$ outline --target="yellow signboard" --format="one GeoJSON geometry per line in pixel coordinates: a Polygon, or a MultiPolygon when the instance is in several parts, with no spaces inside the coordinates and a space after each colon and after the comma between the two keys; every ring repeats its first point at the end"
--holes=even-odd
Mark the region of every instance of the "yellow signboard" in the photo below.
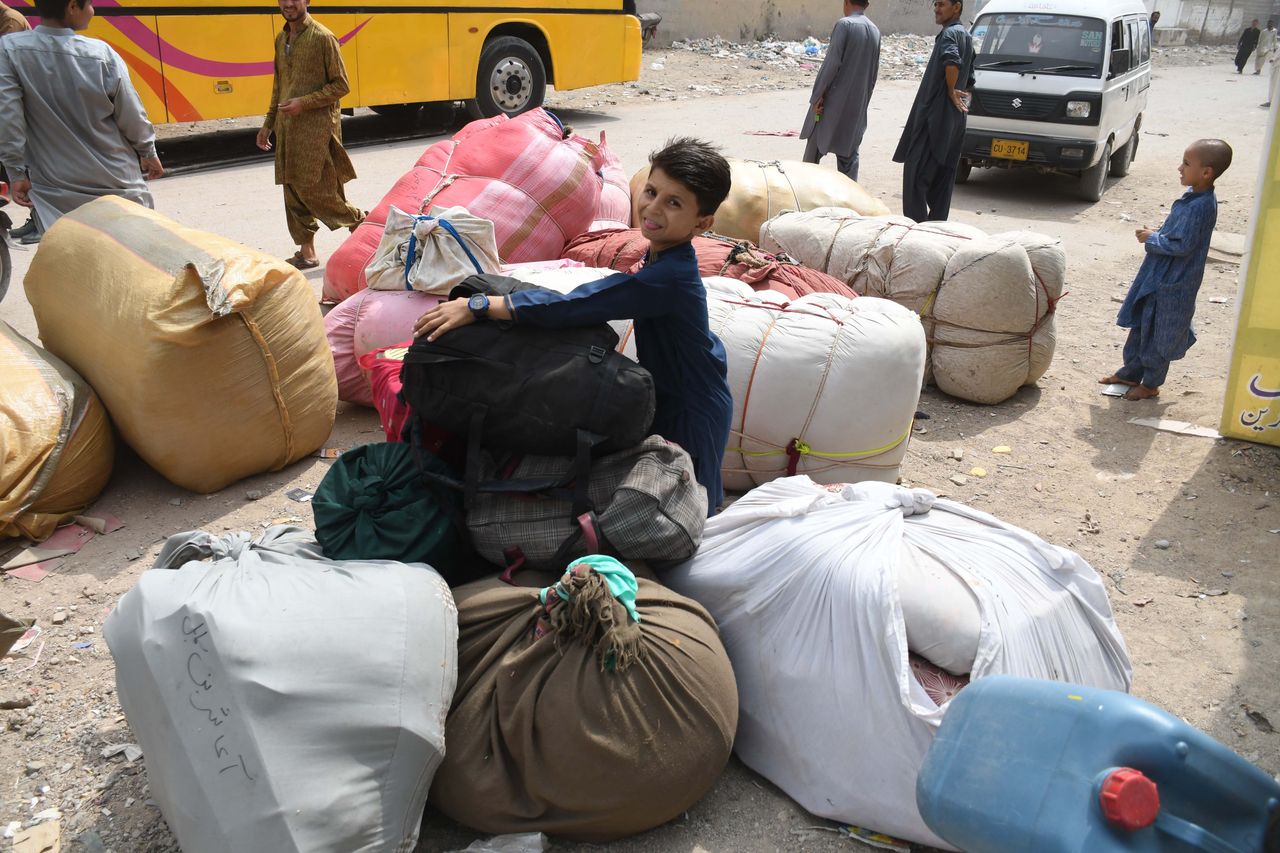
{"type": "Polygon", "coordinates": [[[1280,103],[1271,110],[1265,160],[1257,194],[1257,207],[1239,294],[1239,311],[1220,431],[1222,435],[1280,446],[1280,103]]]}

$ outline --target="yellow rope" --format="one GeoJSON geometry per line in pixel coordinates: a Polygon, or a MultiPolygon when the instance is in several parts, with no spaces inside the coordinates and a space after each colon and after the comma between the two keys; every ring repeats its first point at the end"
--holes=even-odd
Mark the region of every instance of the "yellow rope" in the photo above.
{"type": "MultiPolygon", "coordinates": [[[[849,452],[833,452],[815,451],[807,443],[796,440],[796,452],[802,456],[812,455],[824,458],[837,459],[847,459],[871,457],[885,453],[901,444],[910,434],[912,427],[910,423],[907,428],[898,438],[887,444],[874,449],[849,452]]],[[[780,455],[787,455],[787,449],[782,449],[763,451],[747,451],[741,447],[728,449],[730,452],[752,457],[762,457],[780,455]]]]}

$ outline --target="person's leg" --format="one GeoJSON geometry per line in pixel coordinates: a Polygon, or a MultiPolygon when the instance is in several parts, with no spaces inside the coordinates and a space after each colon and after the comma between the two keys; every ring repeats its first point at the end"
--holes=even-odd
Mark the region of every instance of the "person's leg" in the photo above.
{"type": "Polygon", "coordinates": [[[1139,326],[1135,325],[1129,332],[1122,353],[1123,366],[1111,375],[1099,380],[1099,384],[1114,384],[1137,385],[1142,381],[1144,368],[1141,357],[1142,345],[1142,334],[1139,326]]]}
{"type": "Polygon", "coordinates": [[[1260,75],[1262,69],[1266,59],[1266,55],[1260,50],[1255,53],[1254,60],[1255,75],[1260,75]]]}
{"type": "Polygon", "coordinates": [[[337,179],[336,172],[331,163],[326,163],[316,181],[308,185],[295,187],[296,192],[312,216],[331,230],[342,228],[351,228],[358,225],[363,221],[364,215],[361,210],[348,202],[342,185],[337,179]]]}
{"type": "Polygon", "coordinates": [[[805,151],[803,157],[803,162],[812,163],[819,163],[821,159],[822,155],[818,150],[816,140],[812,134],[807,142],[805,151]]]}
{"type": "Polygon", "coordinates": [[[931,177],[927,197],[929,210],[927,219],[937,221],[944,221],[948,219],[951,201],[954,188],[956,169],[958,164],[954,163],[949,166],[935,164],[931,177]]]}
{"type": "Polygon", "coordinates": [[[913,150],[909,155],[903,165],[903,178],[902,199],[903,215],[917,222],[925,221],[928,217],[927,192],[927,175],[921,173],[931,167],[932,161],[927,153],[913,150]]]}
{"type": "Polygon", "coordinates": [[[837,166],[840,172],[844,174],[856,182],[858,178],[859,158],[858,153],[856,149],[850,157],[845,157],[837,155],[837,166]]]}
{"type": "Polygon", "coordinates": [[[283,184],[286,220],[291,238],[300,248],[297,256],[308,262],[315,261],[314,236],[318,229],[316,219],[295,186],[291,184],[283,184]]]}

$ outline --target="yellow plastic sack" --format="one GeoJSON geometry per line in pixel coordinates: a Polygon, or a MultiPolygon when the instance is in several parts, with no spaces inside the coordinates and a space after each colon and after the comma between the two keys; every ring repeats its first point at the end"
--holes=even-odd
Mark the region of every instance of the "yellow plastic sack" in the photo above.
{"type": "MultiPolygon", "coordinates": [[[[787,210],[806,211],[822,207],[846,208],[864,216],[889,215],[886,205],[844,174],[819,165],[798,161],[762,161],[727,158],[731,168],[732,186],[729,195],[715,214],[714,231],[720,234],[759,243],[763,222],[787,210]]],[[[646,166],[632,176],[630,186],[633,203],[633,221],[637,221],[634,208],[640,197],[650,169],[646,166]]]]}
{"type": "Polygon", "coordinates": [[[95,500],[110,476],[115,446],[105,408],[88,384],[65,364],[0,321],[0,538],[25,537],[39,542],[49,537],[60,523],[69,520],[95,500]]]}
{"type": "Polygon", "coordinates": [[[198,492],[212,492],[246,476],[283,467],[320,447],[330,433],[335,417],[336,379],[316,297],[304,276],[286,263],[218,236],[191,229],[127,200],[104,196],[59,219],[44,237],[24,283],[45,346],[85,376],[100,396],[124,439],[154,468],[177,485],[198,492]]]}

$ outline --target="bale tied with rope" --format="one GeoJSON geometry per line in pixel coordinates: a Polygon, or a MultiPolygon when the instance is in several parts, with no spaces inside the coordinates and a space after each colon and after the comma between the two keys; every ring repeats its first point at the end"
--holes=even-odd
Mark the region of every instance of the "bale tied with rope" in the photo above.
{"type": "MultiPolygon", "coordinates": [[[[862,186],[840,173],[816,164],[794,161],[763,161],[729,158],[732,183],[730,193],[715,214],[714,230],[719,234],[741,240],[758,241],[765,221],[785,211],[804,211],[828,207],[846,208],[868,216],[888,215],[889,211],[883,202],[869,194],[862,186]]],[[[646,166],[632,176],[630,187],[633,204],[640,198],[650,168],[646,166]]]]}
{"type": "Polygon", "coordinates": [[[850,285],[858,294],[883,296],[919,313],[931,349],[925,378],[947,393],[972,402],[995,404],[1009,398],[1022,386],[1036,383],[1051,363],[1055,344],[1054,313],[1065,283],[1066,259],[1059,240],[1032,232],[1012,232],[991,236],[972,226],[947,222],[915,223],[903,217],[865,217],[847,209],[828,208],[804,212],[789,212],[773,218],[762,227],[761,244],[766,251],[783,252],[850,285]]]}
{"type": "MultiPolygon", "coordinates": [[[[849,483],[867,480],[896,481],[905,454],[922,383],[926,349],[925,336],[917,315],[887,300],[816,293],[792,300],[774,291],[753,292],[748,285],[724,277],[705,277],[710,327],[725,345],[734,410],[732,427],[721,469],[726,489],[744,491],[779,477],[804,474],[821,483],[849,483]]],[[[634,357],[634,338],[624,333],[624,353],[634,357]]]]}

